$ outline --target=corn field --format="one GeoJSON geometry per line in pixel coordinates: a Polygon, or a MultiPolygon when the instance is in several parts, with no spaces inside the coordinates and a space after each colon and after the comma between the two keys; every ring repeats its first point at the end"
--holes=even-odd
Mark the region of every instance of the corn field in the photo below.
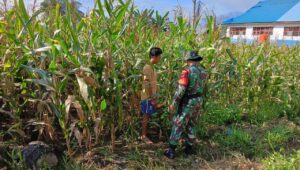
{"type": "MultiPolygon", "coordinates": [[[[47,12],[48,17],[43,18],[45,11],[39,10],[29,15],[25,8],[23,0],[15,0],[15,7],[3,14],[0,23],[0,142],[8,144],[21,145],[34,140],[41,140],[60,145],[72,156],[78,149],[89,150],[97,146],[105,145],[108,141],[114,150],[116,141],[122,137],[126,144],[134,141],[140,133],[140,109],[141,71],[143,66],[149,58],[148,53],[150,48],[156,46],[161,47],[164,51],[161,62],[157,67],[159,77],[160,101],[170,103],[176,87],[177,79],[184,65],[184,57],[189,50],[197,50],[204,58],[202,65],[208,70],[209,78],[205,94],[205,102],[203,106],[203,115],[199,125],[199,136],[205,134],[206,126],[213,124],[222,125],[228,120],[237,124],[241,124],[244,117],[253,124],[261,124],[265,121],[275,117],[287,116],[289,120],[299,121],[300,111],[300,46],[278,46],[274,44],[231,44],[227,38],[222,37],[222,27],[217,27],[214,23],[215,17],[207,16],[207,32],[203,33],[199,32],[197,26],[200,21],[201,17],[197,19],[195,26],[190,26],[185,18],[179,17],[173,22],[166,22],[167,14],[163,16],[152,10],[139,11],[133,6],[131,1],[119,0],[117,4],[112,0],[96,1],[95,6],[88,16],[82,17],[74,11],[71,5],[66,1],[66,14],[61,14],[59,5],[47,12]],[[229,115],[230,109],[234,109],[235,115],[229,115]]],[[[170,128],[167,116],[165,116],[160,126],[167,130],[170,128]]],[[[168,114],[168,108],[163,108],[163,116],[168,114]]]]}

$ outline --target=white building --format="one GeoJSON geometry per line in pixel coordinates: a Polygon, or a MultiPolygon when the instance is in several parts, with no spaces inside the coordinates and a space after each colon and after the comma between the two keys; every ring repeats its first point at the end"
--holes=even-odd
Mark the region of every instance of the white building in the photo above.
{"type": "Polygon", "coordinates": [[[223,22],[224,25],[227,26],[227,37],[230,37],[232,42],[243,42],[250,43],[258,41],[259,37],[265,34],[268,38],[270,42],[274,42],[279,44],[283,44],[292,45],[300,43],[300,0],[262,0],[243,14],[235,18],[230,19],[223,22]]]}

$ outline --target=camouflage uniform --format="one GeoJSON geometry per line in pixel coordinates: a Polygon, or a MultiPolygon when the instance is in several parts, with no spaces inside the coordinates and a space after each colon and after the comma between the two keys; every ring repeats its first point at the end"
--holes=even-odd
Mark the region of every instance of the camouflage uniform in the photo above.
{"type": "Polygon", "coordinates": [[[177,107],[177,112],[173,118],[173,122],[172,129],[169,141],[170,145],[177,145],[179,140],[184,133],[187,144],[192,145],[192,141],[196,138],[195,135],[195,128],[197,121],[197,119],[200,114],[201,105],[203,100],[202,96],[204,88],[204,84],[207,74],[205,70],[201,67],[196,64],[188,67],[182,71],[178,84],[179,84],[173,99],[173,106],[177,107]]]}

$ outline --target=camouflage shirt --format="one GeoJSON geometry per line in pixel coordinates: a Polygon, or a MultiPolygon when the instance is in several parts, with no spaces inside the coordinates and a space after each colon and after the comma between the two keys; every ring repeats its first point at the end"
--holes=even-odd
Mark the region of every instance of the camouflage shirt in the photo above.
{"type": "Polygon", "coordinates": [[[196,64],[194,64],[184,69],[181,74],[180,78],[178,82],[178,86],[174,96],[172,104],[177,108],[182,99],[184,95],[184,94],[191,95],[197,94],[199,93],[203,93],[204,89],[205,82],[207,77],[207,74],[204,68],[201,67],[196,64]]]}

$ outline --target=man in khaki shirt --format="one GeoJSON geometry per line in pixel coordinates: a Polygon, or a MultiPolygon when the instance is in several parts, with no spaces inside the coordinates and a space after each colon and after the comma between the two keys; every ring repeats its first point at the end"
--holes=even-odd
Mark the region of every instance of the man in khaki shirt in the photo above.
{"type": "Polygon", "coordinates": [[[141,95],[141,112],[143,113],[142,132],[140,139],[144,142],[151,145],[152,141],[147,137],[147,135],[148,124],[150,116],[156,112],[157,102],[158,98],[157,97],[157,85],[158,87],[157,78],[157,74],[154,69],[153,66],[154,65],[158,63],[159,63],[162,52],[161,48],[156,47],[152,47],[154,48],[151,48],[149,56],[150,56],[150,62],[144,66],[143,71],[143,81],[141,95]]]}

